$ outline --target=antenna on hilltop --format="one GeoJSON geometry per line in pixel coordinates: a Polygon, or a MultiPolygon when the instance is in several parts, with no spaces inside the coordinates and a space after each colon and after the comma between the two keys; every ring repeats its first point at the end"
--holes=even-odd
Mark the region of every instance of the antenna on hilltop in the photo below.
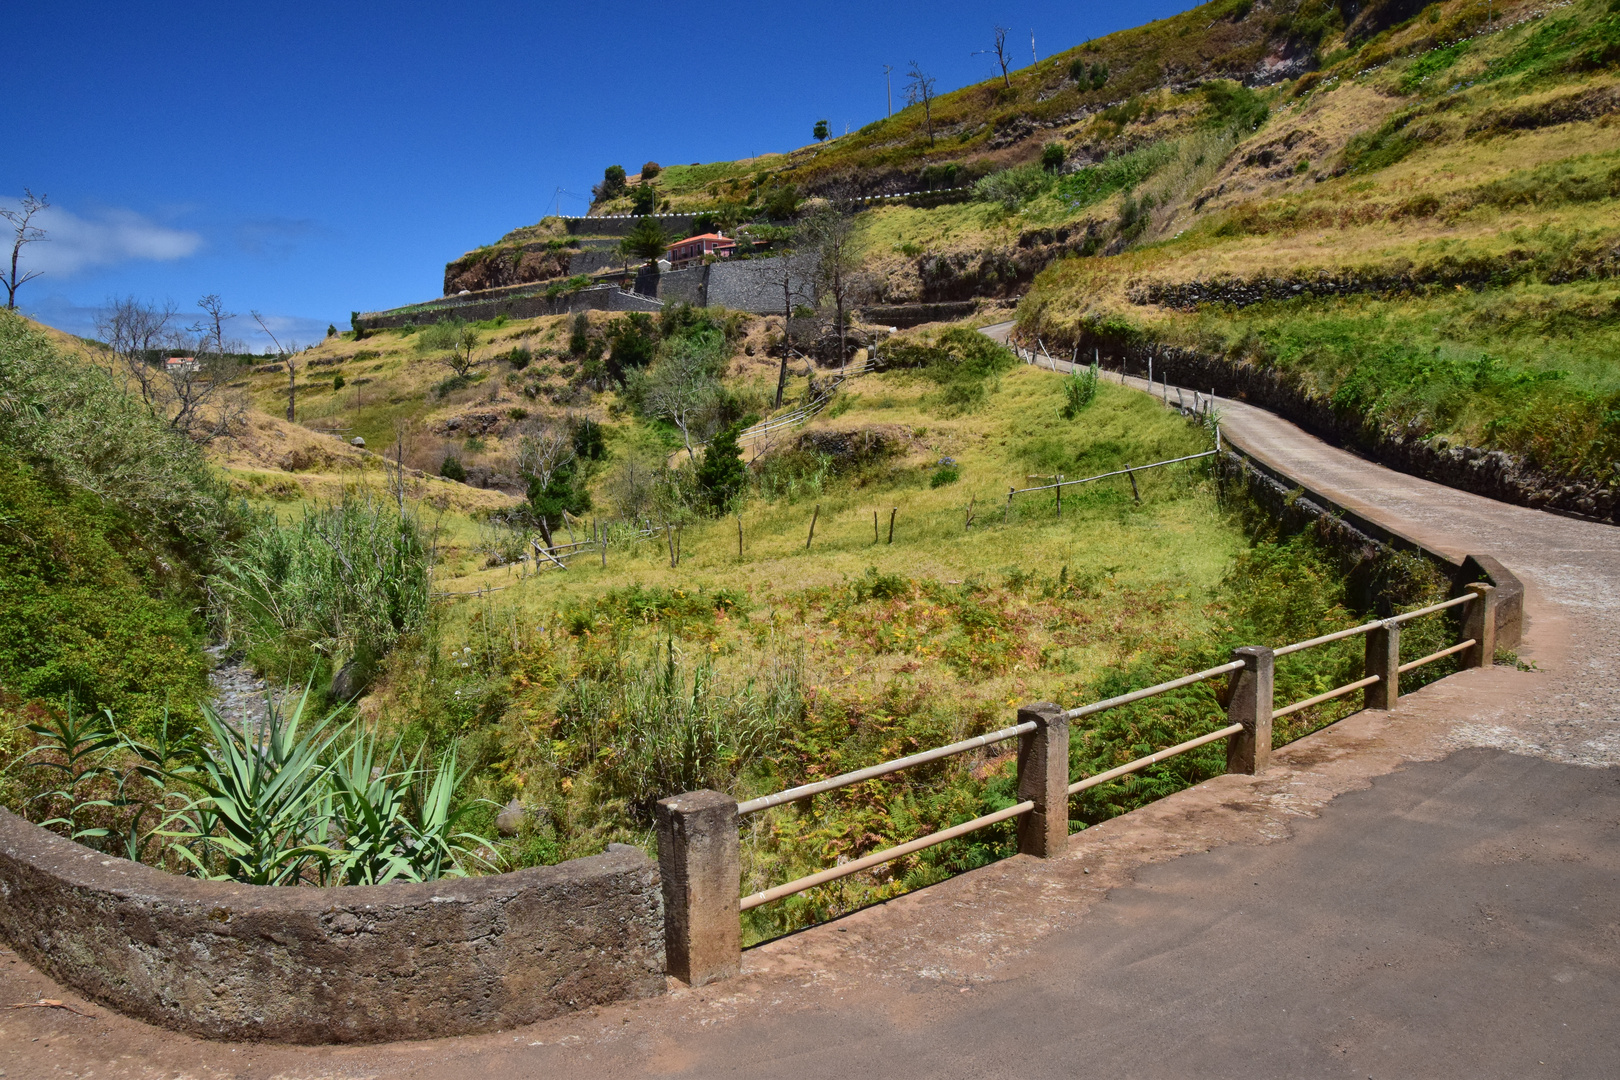
{"type": "Polygon", "coordinates": [[[888,116],[892,118],[892,87],[891,74],[894,69],[891,65],[884,65],[883,70],[885,75],[888,109],[888,116]]]}
{"type": "Polygon", "coordinates": [[[1038,64],[1038,57],[1036,53],[1035,36],[1034,31],[1031,29],[1031,39],[1032,63],[1038,64]]]}

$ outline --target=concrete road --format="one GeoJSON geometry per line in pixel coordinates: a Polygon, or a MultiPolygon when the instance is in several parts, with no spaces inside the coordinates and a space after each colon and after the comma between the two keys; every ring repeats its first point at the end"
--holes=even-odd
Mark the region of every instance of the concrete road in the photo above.
{"type": "Polygon", "coordinates": [[[1362,712],[1280,751],[1263,777],[1222,776],[1072,838],[1065,858],[1042,861],[1020,856],[748,952],[739,979],[482,1037],[356,1048],[302,1048],[204,1043],[131,1022],[63,990],[11,955],[0,956],[0,1004],[53,998],[93,1016],[52,1008],[0,1010],[0,1068],[6,1076],[189,1077],[894,1076],[1005,1077],[1620,1077],[1620,530],[1493,502],[1392,472],[1327,446],[1262,410],[1222,401],[1227,437],[1345,503],[1442,552],[1495,554],[1526,581],[1525,671],[1504,667],[1458,674],[1404,699],[1396,713],[1362,712]]]}

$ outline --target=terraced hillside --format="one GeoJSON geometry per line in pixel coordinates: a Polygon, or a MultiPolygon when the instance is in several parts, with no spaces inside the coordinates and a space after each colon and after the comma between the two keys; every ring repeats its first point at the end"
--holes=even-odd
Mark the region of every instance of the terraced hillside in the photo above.
{"type": "Polygon", "coordinates": [[[792,215],[829,201],[856,213],[867,315],[879,323],[965,315],[990,300],[1019,300],[1020,336],[1142,367],[1151,353],[1176,379],[1264,401],[1314,429],[1411,471],[1510,500],[1612,520],[1620,501],[1620,377],[1615,336],[1616,197],[1620,195],[1616,126],[1620,16],[1606,0],[1553,4],[1255,4],[1222,2],[1077,47],[1028,69],[947,94],[827,143],[748,161],[664,168],[599,201],[594,213],[628,213],[639,188],[656,190],[651,206],[693,212],[791,244],[792,215]],[[875,200],[872,195],[949,188],[944,201],[875,200]]]}

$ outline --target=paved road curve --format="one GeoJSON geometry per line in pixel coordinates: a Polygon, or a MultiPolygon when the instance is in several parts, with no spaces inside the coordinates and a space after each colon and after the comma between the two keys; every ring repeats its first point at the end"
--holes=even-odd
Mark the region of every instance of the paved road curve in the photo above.
{"type": "Polygon", "coordinates": [[[60,998],[96,1015],[93,1020],[50,1008],[0,1012],[0,1068],[5,1076],[463,1077],[467,1076],[1026,1077],[1615,1077],[1620,1067],[1620,530],[1496,503],[1387,470],[1330,447],[1263,411],[1221,401],[1227,437],[1334,498],[1440,551],[1493,553],[1525,580],[1528,626],[1521,654],[1539,670],[1468,671],[1405,698],[1398,713],[1363,712],[1285,749],[1264,777],[1221,777],[1075,837],[1062,860],[1013,859],[749,952],[738,980],[489,1036],[357,1049],[306,1049],[205,1043],[154,1030],[81,1002],[10,956],[0,957],[0,1002],[60,998]]]}

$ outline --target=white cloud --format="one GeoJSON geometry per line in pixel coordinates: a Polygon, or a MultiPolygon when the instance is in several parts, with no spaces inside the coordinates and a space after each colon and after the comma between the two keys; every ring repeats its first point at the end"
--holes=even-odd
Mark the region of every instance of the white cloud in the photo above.
{"type": "MultiPolygon", "coordinates": [[[[56,278],[69,277],[85,269],[139,260],[172,261],[195,255],[203,245],[203,237],[195,232],[167,227],[131,210],[112,208],[95,212],[92,216],[80,216],[54,205],[35,215],[32,223],[45,231],[45,240],[24,246],[19,264],[29,270],[39,270],[56,278]]],[[[0,199],[7,206],[18,206],[19,199],[0,199]]]]}

